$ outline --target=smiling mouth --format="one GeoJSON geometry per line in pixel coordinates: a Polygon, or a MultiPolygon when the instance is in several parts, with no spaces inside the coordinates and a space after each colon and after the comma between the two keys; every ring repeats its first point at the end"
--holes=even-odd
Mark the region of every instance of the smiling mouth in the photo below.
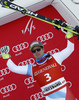
{"type": "Polygon", "coordinates": [[[35,55],[38,57],[39,55],[40,54],[35,55]]]}

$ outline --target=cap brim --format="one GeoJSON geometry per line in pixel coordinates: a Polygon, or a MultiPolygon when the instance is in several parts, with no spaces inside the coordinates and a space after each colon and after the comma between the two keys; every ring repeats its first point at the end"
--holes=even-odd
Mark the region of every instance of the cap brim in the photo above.
{"type": "Polygon", "coordinates": [[[43,45],[37,44],[33,45],[30,49],[31,50],[36,46],[42,46],[43,48],[43,45]]]}

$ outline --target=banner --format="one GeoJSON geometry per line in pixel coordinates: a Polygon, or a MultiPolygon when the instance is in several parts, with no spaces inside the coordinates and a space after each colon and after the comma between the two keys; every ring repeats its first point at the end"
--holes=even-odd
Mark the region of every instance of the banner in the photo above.
{"type": "MultiPolygon", "coordinates": [[[[11,56],[12,61],[17,65],[24,66],[22,65],[33,64],[36,62],[34,57],[29,49],[31,42],[35,40],[40,40],[43,44],[46,52],[50,54],[53,54],[62,50],[67,47],[67,40],[65,39],[65,35],[61,30],[59,31],[56,29],[51,25],[33,18],[26,16],[19,19],[4,25],[0,27],[0,47],[7,45],[10,47],[10,51],[9,53],[11,56]]],[[[0,59],[0,99],[3,100],[46,100],[40,87],[36,81],[31,76],[27,75],[22,75],[11,72],[8,68],[6,64],[6,61],[1,58],[0,59]]],[[[79,44],[77,38],[78,37],[74,37],[75,51],[63,62],[61,70],[66,80],[69,85],[69,87],[72,91],[76,98],[75,100],[79,99],[78,98],[78,93],[79,89],[78,88],[79,84],[78,75],[79,77],[78,68],[79,70],[78,66],[79,48],[79,44]]],[[[64,20],[58,12],[50,5],[36,12],[42,15],[46,16],[53,19],[55,18],[64,20]]]]}

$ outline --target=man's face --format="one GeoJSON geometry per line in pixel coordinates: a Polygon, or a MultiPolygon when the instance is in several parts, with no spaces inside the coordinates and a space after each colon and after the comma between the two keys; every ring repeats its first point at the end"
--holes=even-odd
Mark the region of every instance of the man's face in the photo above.
{"type": "Polygon", "coordinates": [[[44,48],[39,47],[41,46],[37,46],[33,48],[32,51],[33,54],[36,59],[39,59],[43,56],[44,52],[44,48]]]}

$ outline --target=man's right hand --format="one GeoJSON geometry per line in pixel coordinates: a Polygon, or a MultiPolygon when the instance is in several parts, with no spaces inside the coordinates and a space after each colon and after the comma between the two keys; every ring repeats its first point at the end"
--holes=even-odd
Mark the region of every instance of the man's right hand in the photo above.
{"type": "Polygon", "coordinates": [[[9,59],[7,58],[12,57],[8,54],[10,50],[9,46],[4,46],[0,48],[0,51],[3,59],[9,59]]]}

